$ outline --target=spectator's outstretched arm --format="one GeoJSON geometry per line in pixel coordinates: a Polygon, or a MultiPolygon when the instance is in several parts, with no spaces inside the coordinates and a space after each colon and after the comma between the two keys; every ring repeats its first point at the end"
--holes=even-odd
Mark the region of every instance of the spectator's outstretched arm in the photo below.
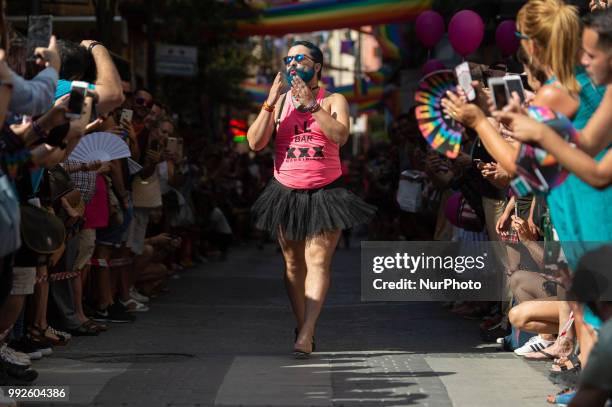
{"type": "Polygon", "coordinates": [[[551,154],[568,170],[593,187],[603,190],[612,184],[612,153],[608,152],[601,161],[595,161],[587,152],[583,151],[582,141],[589,135],[608,144],[612,140],[609,135],[610,113],[610,106],[612,106],[612,94],[610,89],[601,104],[578,139],[581,148],[574,148],[549,127],[529,117],[508,112],[499,113],[498,116],[510,122],[516,139],[525,142],[536,143],[551,154]]]}
{"type": "Polygon", "coordinates": [[[47,67],[43,70],[31,80],[27,81],[15,73],[11,71],[11,80],[13,83],[13,95],[9,106],[9,110],[14,113],[35,116],[43,114],[52,107],[55,97],[55,93],[59,76],[58,75],[61,65],[60,57],[57,51],[55,38],[53,35],[47,48],[40,47],[35,50],[37,56],[36,63],[47,67]]]}
{"type": "Polygon", "coordinates": [[[26,80],[12,71],[11,74],[13,85],[13,96],[9,106],[9,110],[14,113],[35,116],[45,113],[53,104],[58,78],[58,73],[54,68],[48,67],[43,70],[30,81],[26,80]]]}
{"type": "MultiPolygon", "coordinates": [[[[97,73],[96,84],[96,91],[99,97],[98,103],[96,107],[99,114],[105,115],[107,114],[122,104],[125,98],[124,97],[120,77],[108,50],[101,44],[97,44],[91,49],[91,53],[95,62],[97,73]]],[[[91,40],[84,40],[80,44],[87,48],[94,42],[91,40]]]]}

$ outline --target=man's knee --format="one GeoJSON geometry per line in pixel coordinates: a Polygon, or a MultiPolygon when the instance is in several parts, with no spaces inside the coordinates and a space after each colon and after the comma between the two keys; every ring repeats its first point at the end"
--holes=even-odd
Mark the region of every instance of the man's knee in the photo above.
{"type": "Polygon", "coordinates": [[[304,258],[300,256],[285,256],[285,263],[286,273],[289,275],[299,275],[305,273],[306,266],[304,258]]]}

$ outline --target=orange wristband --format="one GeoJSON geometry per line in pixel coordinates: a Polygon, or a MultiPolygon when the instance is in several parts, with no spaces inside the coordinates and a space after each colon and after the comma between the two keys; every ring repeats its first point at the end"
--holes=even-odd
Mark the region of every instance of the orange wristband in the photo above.
{"type": "Polygon", "coordinates": [[[274,106],[270,105],[266,102],[265,101],[262,107],[265,110],[269,112],[273,112],[275,108],[274,106]]]}

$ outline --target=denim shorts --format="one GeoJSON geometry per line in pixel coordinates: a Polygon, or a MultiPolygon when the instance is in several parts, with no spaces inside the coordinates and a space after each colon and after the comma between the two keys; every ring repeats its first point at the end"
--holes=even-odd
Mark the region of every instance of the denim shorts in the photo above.
{"type": "Polygon", "coordinates": [[[127,209],[123,214],[123,223],[119,225],[109,226],[105,228],[96,229],[96,243],[100,245],[118,247],[127,240],[128,232],[133,215],[133,208],[130,201],[130,204],[127,209]]]}

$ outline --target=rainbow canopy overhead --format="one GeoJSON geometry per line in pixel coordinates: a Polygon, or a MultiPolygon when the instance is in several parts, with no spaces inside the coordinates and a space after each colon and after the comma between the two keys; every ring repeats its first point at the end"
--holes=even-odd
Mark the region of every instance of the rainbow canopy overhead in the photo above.
{"type": "Polygon", "coordinates": [[[320,0],[306,3],[301,3],[271,7],[263,10],[257,23],[238,22],[238,34],[245,35],[275,35],[279,36],[290,33],[309,32],[342,28],[354,28],[369,25],[383,24],[413,20],[422,12],[431,8],[433,0],[320,0]]]}

